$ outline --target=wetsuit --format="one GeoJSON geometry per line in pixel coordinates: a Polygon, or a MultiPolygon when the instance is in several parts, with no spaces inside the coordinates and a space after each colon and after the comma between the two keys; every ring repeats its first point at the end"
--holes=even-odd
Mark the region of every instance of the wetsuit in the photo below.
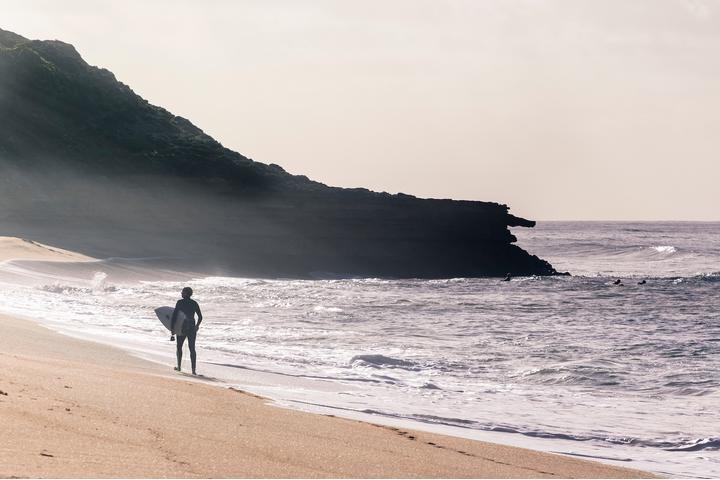
{"type": "Polygon", "coordinates": [[[202,314],[198,303],[188,298],[184,298],[177,301],[170,325],[174,327],[177,317],[177,312],[180,311],[186,316],[182,328],[182,334],[177,335],[176,351],[177,355],[178,369],[180,368],[182,357],[182,347],[187,337],[190,353],[193,374],[196,370],[196,355],[195,344],[197,328],[200,324],[202,320],[202,314]],[[195,314],[197,314],[198,319],[197,326],[195,323],[195,314]]]}

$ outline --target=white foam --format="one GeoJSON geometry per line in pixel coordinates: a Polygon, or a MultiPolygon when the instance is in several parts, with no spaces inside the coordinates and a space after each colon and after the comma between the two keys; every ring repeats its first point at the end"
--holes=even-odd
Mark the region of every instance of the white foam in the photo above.
{"type": "Polygon", "coordinates": [[[673,246],[652,246],[654,247],[649,247],[659,253],[668,254],[672,254],[677,252],[677,248],[673,246]]]}
{"type": "Polygon", "coordinates": [[[317,305],[319,306],[315,306],[313,310],[316,312],[341,313],[342,313],[343,309],[336,307],[325,307],[321,305],[317,305]]]}

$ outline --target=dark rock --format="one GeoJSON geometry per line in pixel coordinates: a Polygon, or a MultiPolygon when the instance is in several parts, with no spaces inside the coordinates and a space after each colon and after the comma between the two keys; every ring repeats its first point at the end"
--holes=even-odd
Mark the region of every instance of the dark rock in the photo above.
{"type": "Polygon", "coordinates": [[[286,172],[281,166],[259,163],[224,147],[187,120],[145,101],[108,71],[88,65],[71,45],[58,41],[32,41],[0,29],[0,203],[0,228],[4,234],[26,237],[96,256],[171,256],[187,267],[244,275],[304,277],[319,271],[347,276],[428,277],[547,275],[557,274],[550,264],[517,247],[508,226],[533,227],[535,222],[508,214],[508,206],[488,202],[421,199],[405,194],[392,195],[361,189],[338,189],[286,172]]]}

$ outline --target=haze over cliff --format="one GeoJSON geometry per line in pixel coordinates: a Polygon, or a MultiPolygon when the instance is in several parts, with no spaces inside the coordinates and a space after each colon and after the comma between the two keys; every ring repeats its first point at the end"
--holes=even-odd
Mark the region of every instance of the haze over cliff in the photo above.
{"type": "Polygon", "coordinates": [[[188,121],[144,100],[107,70],[89,66],[72,45],[57,41],[35,41],[0,29],[0,202],[0,234],[32,238],[97,257],[161,257],[201,268],[246,275],[277,276],[340,275],[412,277],[486,276],[557,273],[549,264],[512,244],[515,240],[507,226],[531,226],[535,223],[508,214],[508,206],[485,202],[420,199],[411,196],[330,187],[301,176],[290,175],[278,166],[256,162],[224,147],[188,121]]]}

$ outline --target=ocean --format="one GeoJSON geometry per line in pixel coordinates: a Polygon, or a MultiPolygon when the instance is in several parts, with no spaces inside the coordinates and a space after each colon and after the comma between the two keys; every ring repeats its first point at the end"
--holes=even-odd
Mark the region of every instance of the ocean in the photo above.
{"type": "Polygon", "coordinates": [[[541,222],[533,229],[512,229],[521,247],[551,262],[559,270],[573,273],[568,277],[517,277],[508,282],[497,279],[395,280],[384,279],[278,280],[208,276],[159,269],[157,259],[109,259],[88,263],[6,262],[0,265],[0,310],[33,318],[62,333],[112,344],[172,368],[175,347],[152,311],[160,305],[173,305],[184,285],[192,286],[205,317],[198,336],[199,373],[220,384],[244,389],[272,398],[279,406],[415,428],[583,457],[667,475],[686,477],[720,477],[720,223],[667,222],[659,223],[541,222]]]}

